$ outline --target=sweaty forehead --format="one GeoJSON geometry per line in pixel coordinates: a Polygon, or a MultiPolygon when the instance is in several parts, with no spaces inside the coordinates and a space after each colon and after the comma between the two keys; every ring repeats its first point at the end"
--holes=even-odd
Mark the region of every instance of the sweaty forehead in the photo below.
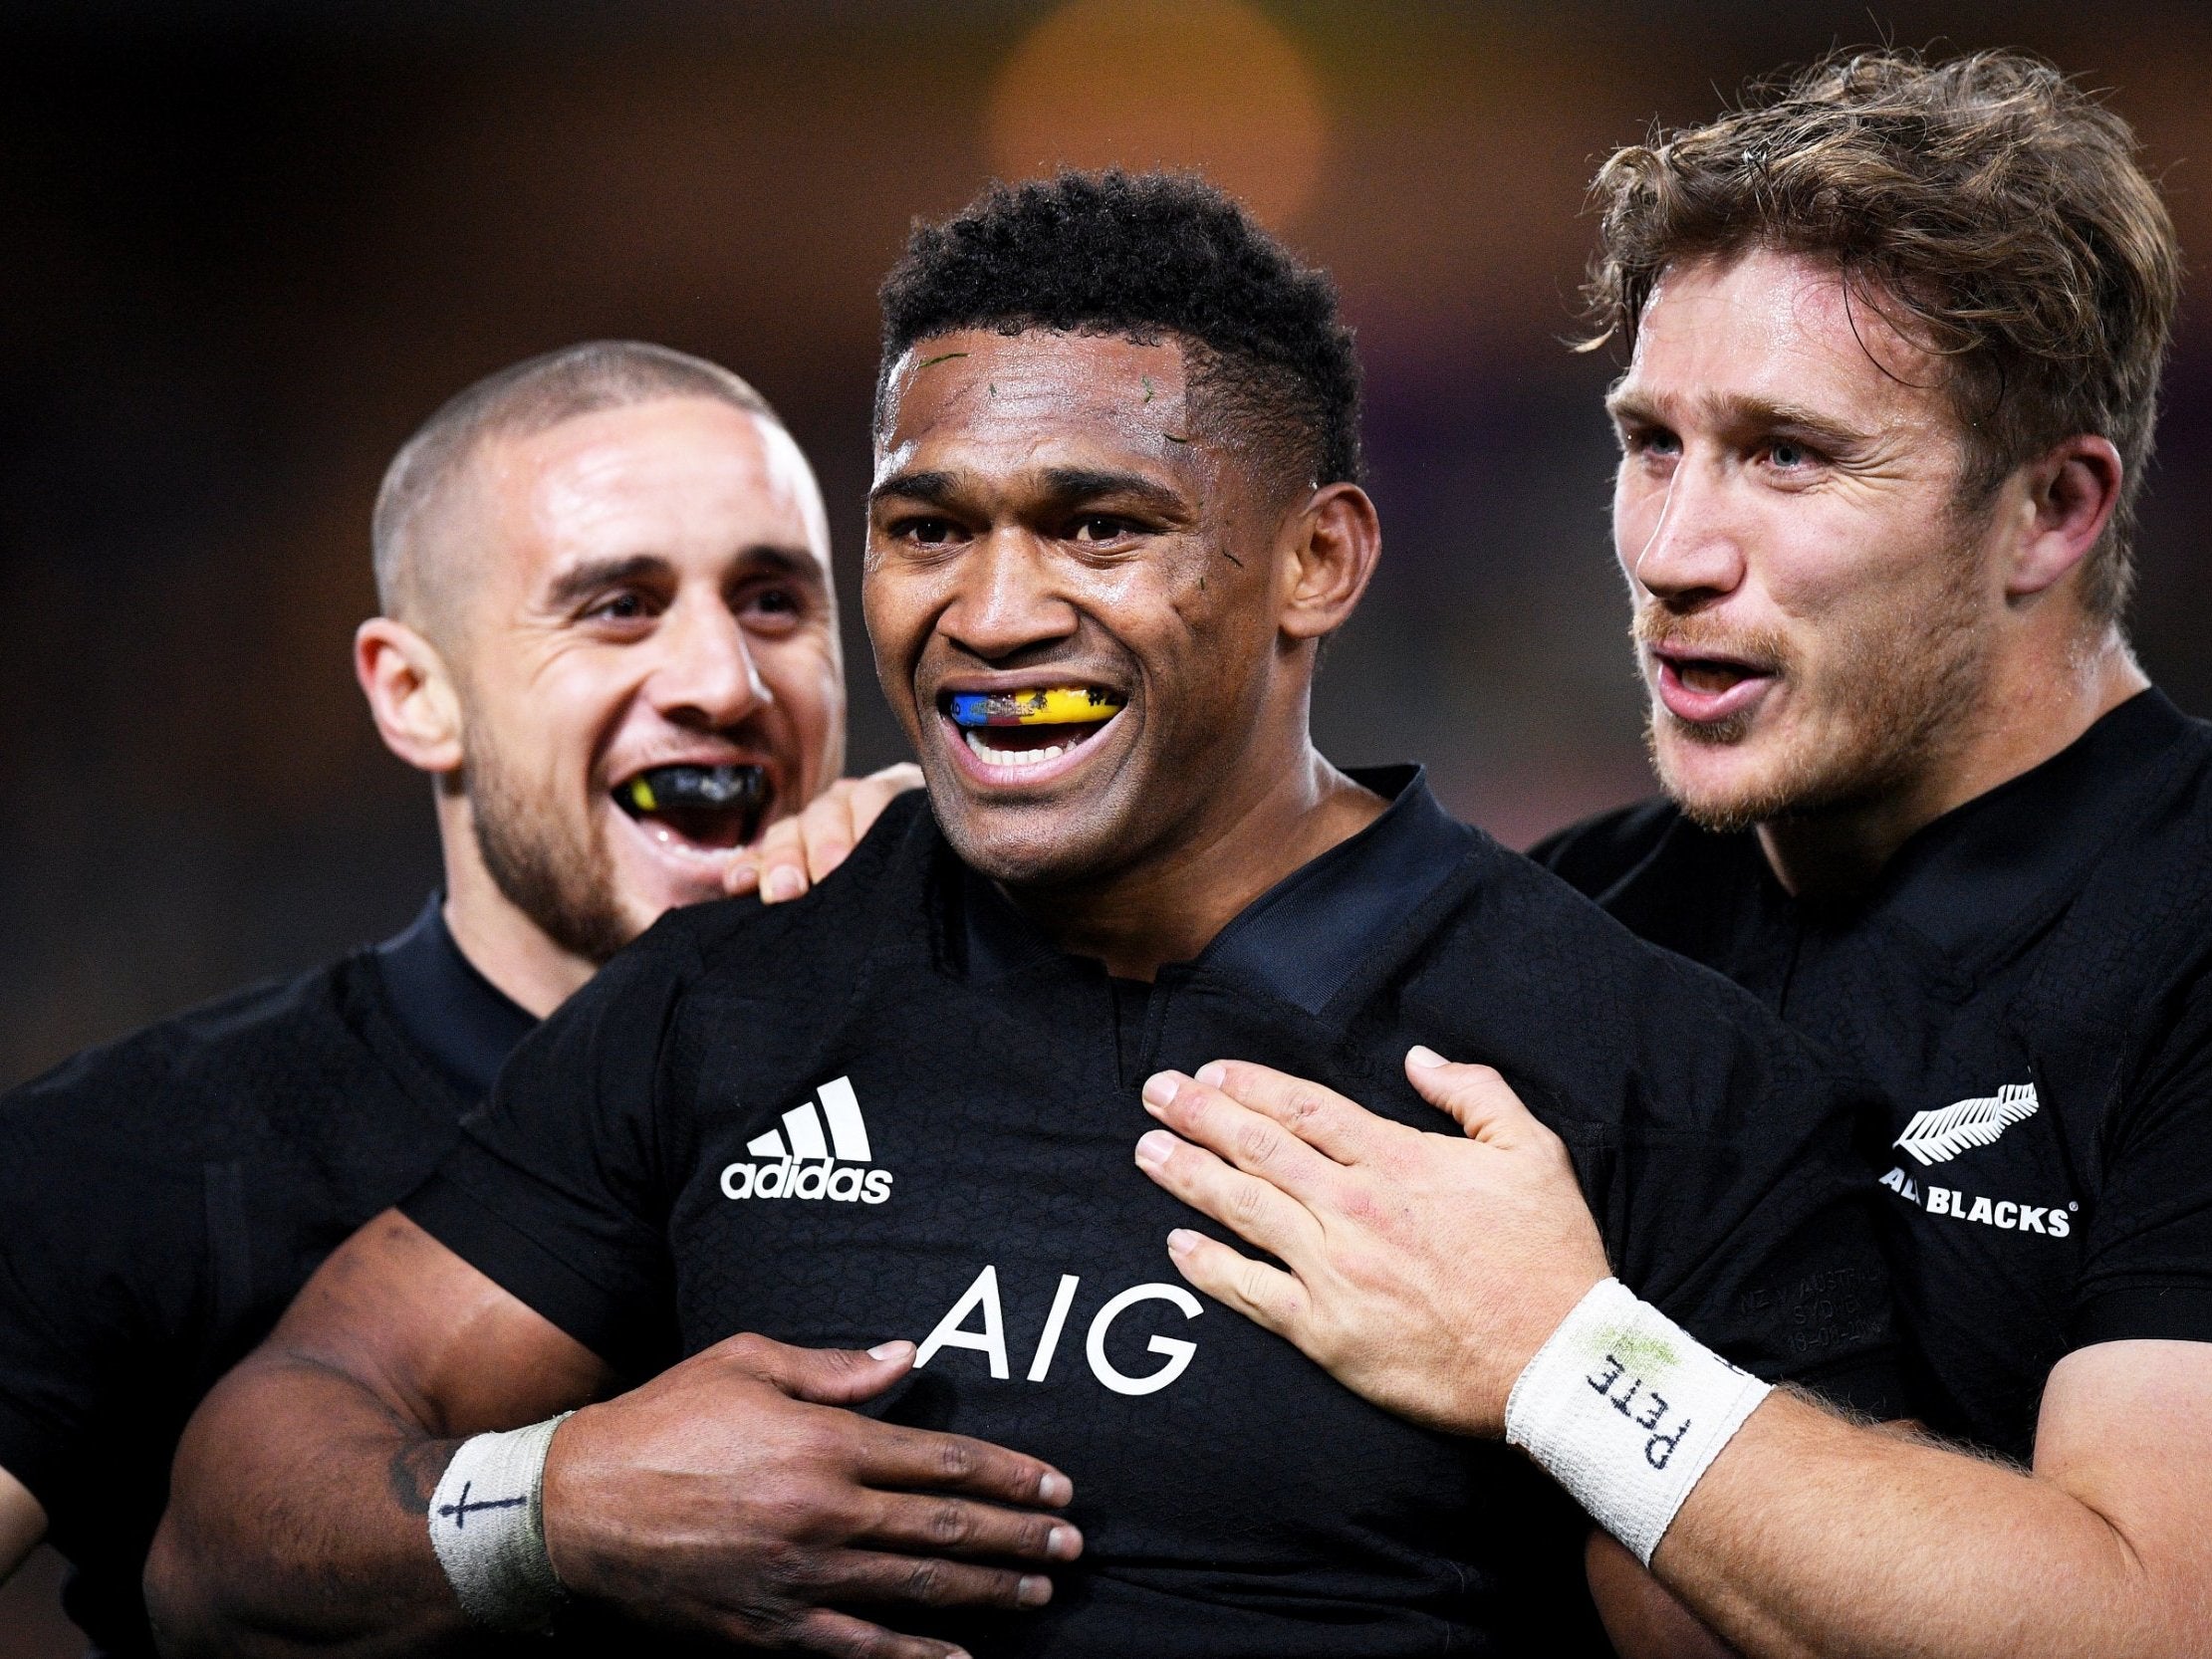
{"type": "Polygon", "coordinates": [[[918,341],[894,365],[888,380],[884,428],[878,435],[878,475],[932,464],[959,453],[968,465],[999,466],[1083,450],[1118,452],[1181,463],[1191,459],[1183,353],[1171,338],[1147,345],[1122,337],[1031,331],[1012,336],[979,329],[918,341]]]}
{"type": "Polygon", "coordinates": [[[514,542],[530,561],[642,554],[712,557],[766,544],[827,557],[827,532],[820,498],[808,466],[790,436],[777,423],[713,399],[678,398],[590,412],[524,437],[494,441],[481,459],[483,479],[514,542]]]}

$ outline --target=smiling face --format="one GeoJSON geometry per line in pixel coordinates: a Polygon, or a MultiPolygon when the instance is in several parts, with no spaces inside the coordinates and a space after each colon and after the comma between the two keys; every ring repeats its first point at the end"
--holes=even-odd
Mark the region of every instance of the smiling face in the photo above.
{"type": "Polygon", "coordinates": [[[1202,833],[1209,819],[1235,813],[1253,781],[1303,755],[1311,641],[1286,641],[1279,626],[1298,512],[1263,489],[1257,468],[1193,419],[1181,348],[1106,336],[971,331],[920,341],[892,367],[871,495],[864,599],[882,687],[916,747],[947,838],[971,865],[1009,884],[1063,884],[1106,877],[1202,833]]]}
{"type": "Polygon", "coordinates": [[[803,807],[841,768],[845,706],[826,525],[812,474],[781,426],[712,398],[672,398],[589,413],[521,438],[491,438],[473,461],[448,534],[473,538],[471,588],[457,599],[455,648],[470,815],[485,863],[506,896],[565,948],[601,961],[670,907],[719,896],[731,852],[754,825],[803,807]],[[716,795],[745,795],[749,775],[705,768],[758,768],[759,800],[717,804],[716,795]]]}
{"type": "Polygon", "coordinates": [[[1614,500],[1615,551],[1630,584],[1640,664],[1651,693],[1650,744],[1664,787],[1697,821],[1729,827],[1852,806],[1912,783],[1969,738],[2005,599],[1986,515],[1960,511],[1961,436],[1933,359],[1893,332],[1827,262],[1761,251],[1671,268],[1645,311],[1631,367],[1608,402],[1623,444],[1614,500]]]}

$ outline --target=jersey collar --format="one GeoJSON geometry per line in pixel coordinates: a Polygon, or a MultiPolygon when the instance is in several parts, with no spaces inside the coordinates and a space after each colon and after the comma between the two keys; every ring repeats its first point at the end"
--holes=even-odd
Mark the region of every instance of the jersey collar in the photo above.
{"type": "MultiPolygon", "coordinates": [[[[1392,803],[1372,824],[1285,877],[1240,912],[1186,969],[1236,980],[1318,1015],[1462,864],[1479,839],[1476,831],[1450,819],[1435,800],[1419,766],[1402,765],[1350,771],[1351,778],[1392,803]]],[[[968,972],[973,979],[999,979],[1065,956],[991,882],[963,870],[962,907],[968,972]]]]}
{"type": "Polygon", "coordinates": [[[443,893],[434,893],[408,929],[375,948],[374,956],[391,1010],[403,1033],[436,1067],[472,1096],[485,1096],[508,1055],[539,1022],[490,983],[463,955],[442,918],[443,893]]]}

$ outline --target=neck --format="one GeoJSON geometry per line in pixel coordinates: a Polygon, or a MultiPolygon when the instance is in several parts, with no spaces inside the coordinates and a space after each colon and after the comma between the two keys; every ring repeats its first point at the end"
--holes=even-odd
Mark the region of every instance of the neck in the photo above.
{"type": "Polygon", "coordinates": [[[1893,854],[1923,826],[2054,757],[2080,739],[2097,720],[2150,684],[2115,627],[2087,642],[2014,657],[1999,664],[1973,713],[1958,724],[1955,739],[1900,784],[1845,808],[1762,824],[1757,832],[1768,862],[1785,890],[1805,898],[1845,899],[1871,885],[1893,854]]]}
{"type": "Polygon", "coordinates": [[[1099,958],[1114,977],[1152,981],[1161,965],[1195,959],[1228,922],[1276,882],[1371,824],[1387,804],[1331,766],[1302,738],[1293,764],[1245,770],[1256,782],[1248,790],[1217,793],[1198,832],[1181,837],[1172,849],[1094,883],[1009,892],[1069,953],[1099,958]]]}
{"type": "Polygon", "coordinates": [[[596,965],[559,945],[506,897],[482,862],[465,797],[459,792],[440,790],[437,806],[446,890],[443,918],[461,954],[492,985],[533,1016],[544,1019],[593,977],[596,965]]]}

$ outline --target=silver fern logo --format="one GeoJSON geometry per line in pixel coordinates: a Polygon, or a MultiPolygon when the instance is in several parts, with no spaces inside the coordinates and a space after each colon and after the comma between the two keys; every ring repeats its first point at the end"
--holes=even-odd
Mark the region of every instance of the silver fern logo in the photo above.
{"type": "Polygon", "coordinates": [[[2011,1126],[2034,1115],[2040,1107],[2034,1083],[2002,1085],[1996,1096],[1966,1098],[1939,1109],[1919,1111],[1893,1143],[1925,1166],[1948,1161],[1968,1150],[1993,1143],[2011,1126]]]}

